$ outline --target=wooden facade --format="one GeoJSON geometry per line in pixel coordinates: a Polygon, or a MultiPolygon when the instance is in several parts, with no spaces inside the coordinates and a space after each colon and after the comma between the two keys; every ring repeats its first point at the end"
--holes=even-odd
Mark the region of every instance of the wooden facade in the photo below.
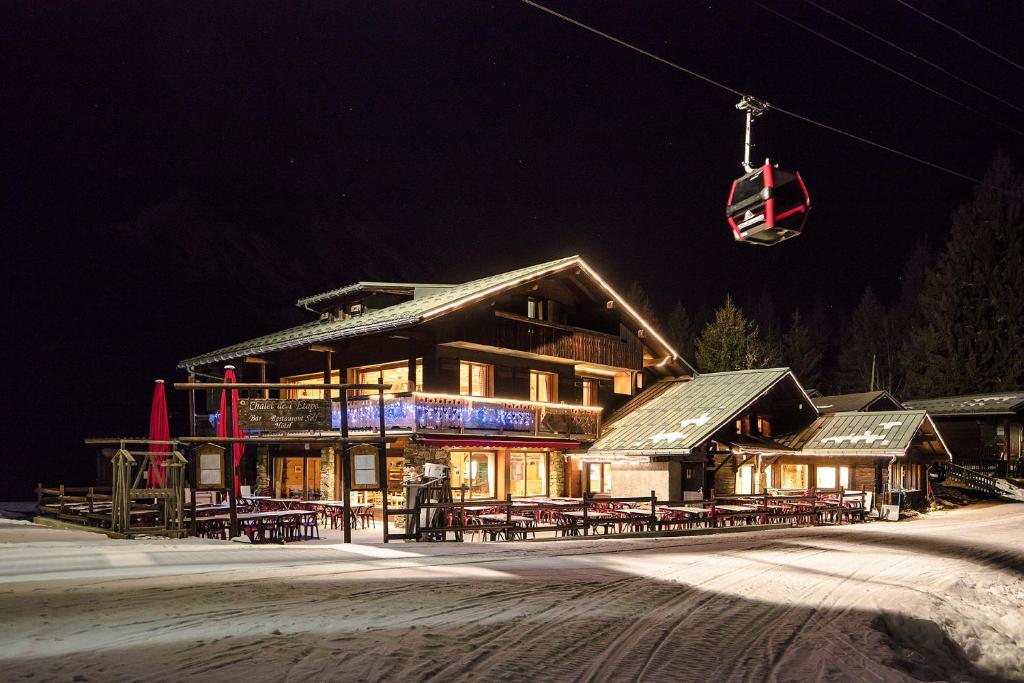
{"type": "MultiPolygon", "coordinates": [[[[374,381],[386,371],[398,381],[385,399],[385,428],[400,439],[388,452],[389,465],[406,475],[416,473],[425,461],[447,463],[468,453],[481,453],[476,468],[503,468],[491,484],[491,493],[516,487],[514,476],[520,466],[538,468],[541,460],[516,454],[544,452],[545,491],[553,495],[565,492],[564,451],[582,449],[599,436],[602,418],[661,377],[686,375],[689,367],[581,260],[576,257],[460,285],[403,285],[399,283],[359,283],[298,302],[323,322],[261,338],[180,363],[183,370],[216,374],[225,361],[236,365],[241,381],[296,382],[297,390],[320,397],[314,384],[374,381]],[[298,333],[316,339],[315,344],[291,341],[298,333]],[[333,337],[320,330],[339,330],[333,337]]],[[[247,484],[283,495],[294,492],[285,477],[291,476],[307,495],[313,480],[325,498],[340,495],[336,459],[329,453],[278,447],[247,455],[241,469],[247,484]]],[[[355,433],[377,431],[380,417],[376,402],[353,395],[348,396],[348,428],[355,433]]],[[[201,415],[195,426],[197,433],[212,433],[214,420],[201,415]]],[[[339,396],[334,395],[335,411],[340,410],[339,396]]]]}

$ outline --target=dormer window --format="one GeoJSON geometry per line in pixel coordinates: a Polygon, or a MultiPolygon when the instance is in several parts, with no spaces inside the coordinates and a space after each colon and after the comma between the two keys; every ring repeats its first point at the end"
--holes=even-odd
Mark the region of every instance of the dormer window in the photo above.
{"type": "Polygon", "coordinates": [[[545,299],[534,297],[529,297],[527,301],[527,317],[538,320],[548,320],[548,301],[545,299]]]}
{"type": "Polygon", "coordinates": [[[348,306],[348,312],[349,316],[354,316],[359,315],[363,313],[363,305],[359,302],[354,302],[348,306]]]}

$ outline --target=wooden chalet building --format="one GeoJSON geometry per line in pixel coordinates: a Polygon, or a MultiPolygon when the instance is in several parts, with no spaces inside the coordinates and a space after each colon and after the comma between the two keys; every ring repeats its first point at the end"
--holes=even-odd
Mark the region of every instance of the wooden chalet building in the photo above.
{"type": "MultiPolygon", "coordinates": [[[[580,257],[573,256],[456,285],[379,282],[360,282],[299,300],[297,305],[312,315],[309,323],[185,359],[177,366],[191,376],[220,377],[227,362],[236,366],[241,382],[294,382],[293,398],[322,398],[318,383],[376,383],[381,377],[388,390],[384,413],[388,437],[399,437],[387,450],[388,496],[401,504],[403,476],[421,472],[424,462],[451,464],[452,485],[465,485],[468,498],[565,495],[567,487],[566,453],[581,451],[599,436],[603,417],[663,378],[691,376],[692,370],[654,329],[580,257]]],[[[249,448],[242,462],[243,482],[278,496],[341,498],[339,463],[333,449],[262,445],[249,448]]],[[[351,434],[374,433],[380,423],[376,397],[348,396],[348,423],[351,434]]],[[[217,416],[201,416],[195,422],[195,432],[211,434],[217,416]]],[[[340,402],[335,394],[335,426],[340,422],[340,402]]],[[[379,503],[379,492],[358,494],[379,503]]]]}
{"type": "Polygon", "coordinates": [[[1012,392],[998,392],[927,399],[916,399],[904,401],[908,407],[926,410],[938,424],[950,448],[954,462],[970,469],[979,469],[991,475],[1024,477],[1024,400],[1024,390],[1012,392]]]}
{"type": "MultiPolygon", "coordinates": [[[[705,500],[713,490],[717,495],[752,494],[768,490],[847,489],[869,491],[912,503],[924,494],[927,466],[936,461],[949,461],[949,454],[934,424],[923,410],[884,409],[878,412],[820,412],[788,368],[699,374],[692,378],[664,380],[622,407],[605,425],[601,437],[581,460],[588,469],[600,465],[611,470],[611,486],[607,492],[617,496],[649,495],[653,489],[661,499],[705,500]]],[[[877,404],[877,399],[861,402],[865,405],[877,404]]]]}

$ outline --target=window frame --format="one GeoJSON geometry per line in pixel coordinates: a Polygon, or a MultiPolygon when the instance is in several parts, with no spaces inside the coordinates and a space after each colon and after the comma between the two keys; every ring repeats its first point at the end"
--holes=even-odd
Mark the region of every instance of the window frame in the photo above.
{"type": "Polygon", "coordinates": [[[558,400],[558,373],[540,370],[530,369],[529,372],[530,377],[529,400],[537,402],[550,403],[556,403],[558,400]],[[548,397],[544,399],[539,398],[539,381],[542,377],[548,381],[548,397]]]}
{"type": "Polygon", "coordinates": [[[477,397],[484,398],[493,396],[494,366],[491,364],[460,360],[459,363],[459,395],[469,397],[477,397]],[[474,393],[473,372],[474,367],[483,368],[485,373],[484,381],[484,385],[481,389],[481,393],[474,393]],[[462,377],[464,367],[467,371],[467,381],[468,393],[463,391],[462,377]]]}

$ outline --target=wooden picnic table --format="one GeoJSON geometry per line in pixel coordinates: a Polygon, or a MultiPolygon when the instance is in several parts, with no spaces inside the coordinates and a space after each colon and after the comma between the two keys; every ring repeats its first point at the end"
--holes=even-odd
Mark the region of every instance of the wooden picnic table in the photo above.
{"type": "Polygon", "coordinates": [[[508,521],[519,524],[532,523],[534,520],[528,517],[520,515],[508,515],[496,513],[484,514],[478,515],[478,519],[483,519],[491,521],[502,522],[508,521]]]}
{"type": "Polygon", "coordinates": [[[755,506],[743,505],[715,504],[715,509],[733,513],[757,512],[758,508],[755,506]]]}
{"type": "Polygon", "coordinates": [[[589,510],[585,513],[581,510],[578,511],[566,511],[561,513],[562,515],[574,517],[582,519],[585,515],[588,519],[594,520],[611,519],[615,518],[615,513],[596,510],[589,510]]]}
{"type": "Polygon", "coordinates": [[[660,510],[665,511],[689,514],[690,515],[703,515],[709,512],[707,508],[691,506],[668,506],[664,507],[659,507],[660,510]]]}

